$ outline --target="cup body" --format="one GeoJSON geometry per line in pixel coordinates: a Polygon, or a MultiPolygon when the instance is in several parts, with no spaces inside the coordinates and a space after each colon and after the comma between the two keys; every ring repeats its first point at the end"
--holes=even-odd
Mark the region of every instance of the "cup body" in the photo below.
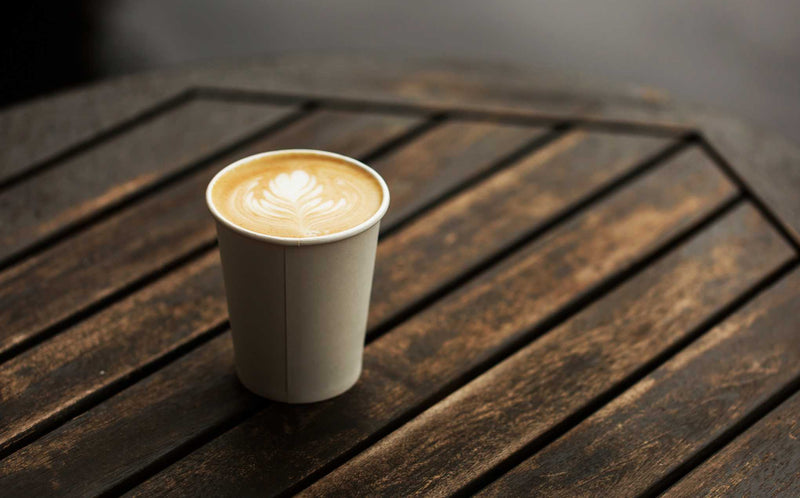
{"type": "MultiPolygon", "coordinates": [[[[251,391],[266,398],[289,403],[306,403],[324,400],[343,393],[356,383],[361,373],[365,334],[380,221],[388,206],[388,190],[380,177],[365,165],[347,158],[375,175],[384,190],[383,204],[373,217],[357,227],[342,232],[324,236],[295,239],[268,236],[251,232],[235,225],[220,215],[207,195],[208,205],[215,217],[228,307],[234,345],[236,369],[240,381],[251,391]]],[[[233,167],[256,157],[251,156],[228,167],[233,167]]]]}

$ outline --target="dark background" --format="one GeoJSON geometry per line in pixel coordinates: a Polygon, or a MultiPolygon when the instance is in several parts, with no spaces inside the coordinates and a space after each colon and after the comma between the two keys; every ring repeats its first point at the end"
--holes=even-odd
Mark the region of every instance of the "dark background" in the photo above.
{"type": "Polygon", "coordinates": [[[32,0],[1,16],[3,63],[0,84],[0,106],[6,107],[21,101],[95,79],[203,60],[258,55],[320,52],[472,57],[522,64],[547,73],[582,74],[622,84],[632,83],[664,89],[675,98],[703,103],[739,114],[800,143],[800,2],[789,0],[758,2],[752,0],[643,2],[636,0],[586,2],[506,0],[389,1],[360,0],[326,1],[303,0],[270,2],[247,0],[122,0],[71,2],[48,2],[32,0]]]}

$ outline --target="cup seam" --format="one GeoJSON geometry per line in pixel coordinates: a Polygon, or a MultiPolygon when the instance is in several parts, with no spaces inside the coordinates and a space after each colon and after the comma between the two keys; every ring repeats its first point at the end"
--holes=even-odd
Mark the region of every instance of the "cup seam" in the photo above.
{"type": "Polygon", "coordinates": [[[287,267],[287,247],[283,247],[283,262],[284,312],[283,326],[284,332],[284,379],[286,399],[289,399],[289,355],[288,332],[288,303],[289,295],[288,290],[287,267]]]}

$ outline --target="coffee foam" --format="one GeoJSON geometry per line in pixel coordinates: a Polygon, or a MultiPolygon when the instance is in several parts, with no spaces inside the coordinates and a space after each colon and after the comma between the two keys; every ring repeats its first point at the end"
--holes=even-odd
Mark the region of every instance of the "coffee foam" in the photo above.
{"type": "Polygon", "coordinates": [[[260,156],[224,171],[215,181],[211,189],[211,201],[223,217],[235,225],[262,234],[281,237],[302,238],[333,234],[357,226],[370,218],[381,206],[383,195],[380,183],[367,171],[341,158],[308,152],[299,151],[260,156]]]}

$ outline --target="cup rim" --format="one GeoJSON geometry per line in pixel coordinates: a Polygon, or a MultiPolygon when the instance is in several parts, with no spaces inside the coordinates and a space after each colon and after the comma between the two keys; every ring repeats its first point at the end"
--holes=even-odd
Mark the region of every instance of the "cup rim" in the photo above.
{"type": "Polygon", "coordinates": [[[369,229],[381,220],[388,208],[390,200],[389,190],[383,178],[374,170],[362,162],[347,156],[332,152],[313,149],[281,149],[247,156],[228,165],[215,174],[206,188],[206,203],[210,211],[216,220],[238,233],[250,238],[281,245],[298,246],[322,244],[334,242],[354,236],[369,229]],[[370,218],[355,226],[342,231],[330,234],[299,238],[268,235],[244,228],[225,218],[213,204],[211,192],[218,179],[228,171],[257,159],[268,156],[290,154],[294,153],[309,153],[343,160],[367,172],[377,181],[381,188],[382,196],[381,204],[377,210],[370,218]]]}

